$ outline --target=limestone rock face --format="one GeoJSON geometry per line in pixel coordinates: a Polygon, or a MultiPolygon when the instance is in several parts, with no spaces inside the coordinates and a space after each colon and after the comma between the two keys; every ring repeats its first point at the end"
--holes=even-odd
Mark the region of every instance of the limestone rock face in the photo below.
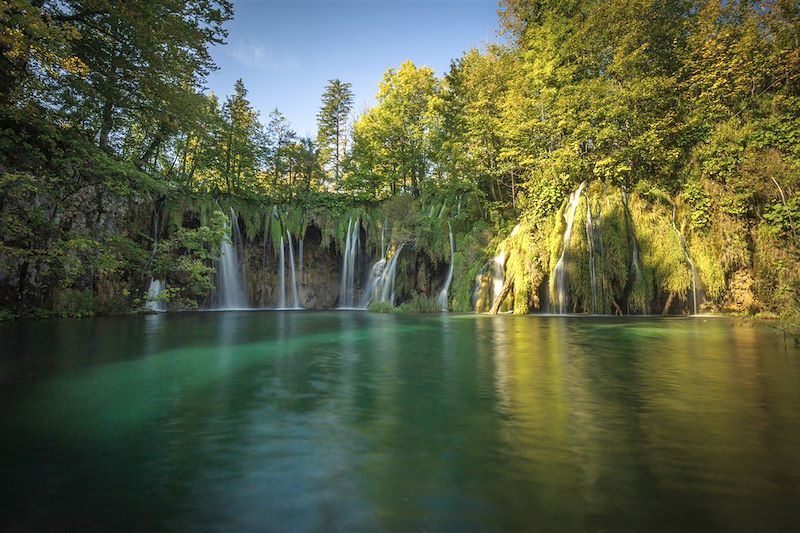
{"type": "Polygon", "coordinates": [[[328,249],[321,249],[321,234],[315,227],[311,227],[306,233],[302,261],[303,265],[302,274],[298,273],[298,281],[300,297],[303,307],[315,309],[324,308],[334,308],[339,300],[341,269],[341,257],[338,252],[328,249]]]}
{"type": "MultiPolygon", "coordinates": [[[[339,300],[341,269],[341,256],[336,249],[321,247],[322,236],[318,228],[311,226],[306,232],[301,253],[299,240],[292,238],[292,248],[299,305],[308,309],[322,309],[335,308],[339,300]]],[[[249,242],[244,244],[241,252],[247,296],[252,306],[262,308],[276,308],[280,306],[281,281],[280,270],[280,250],[273,250],[269,242],[249,242]]],[[[284,253],[284,276],[285,306],[293,307],[290,255],[287,247],[284,253]]]]}
{"type": "Polygon", "coordinates": [[[730,281],[730,295],[725,304],[725,309],[729,311],[738,312],[753,312],[757,307],[753,292],[754,281],[751,271],[747,269],[739,269],[732,277],[730,281]]]}

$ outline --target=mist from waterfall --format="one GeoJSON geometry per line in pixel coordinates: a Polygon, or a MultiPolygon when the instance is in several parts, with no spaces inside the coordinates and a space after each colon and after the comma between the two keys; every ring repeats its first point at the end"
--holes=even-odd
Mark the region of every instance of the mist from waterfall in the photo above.
{"type": "Polygon", "coordinates": [[[450,249],[450,262],[446,279],[442,288],[437,298],[437,301],[442,311],[448,311],[448,301],[449,289],[453,276],[455,247],[454,246],[454,238],[452,228],[450,223],[448,221],[450,249]]]}
{"type": "Polygon", "coordinates": [[[230,219],[226,228],[228,233],[221,243],[220,257],[217,262],[216,289],[217,287],[216,309],[222,310],[245,309],[251,308],[245,295],[243,276],[238,250],[242,244],[242,239],[238,226],[236,214],[231,207],[230,219]]]}
{"type": "Polygon", "coordinates": [[[576,191],[570,194],[568,202],[563,214],[566,225],[562,240],[562,253],[553,271],[552,276],[555,282],[556,294],[558,302],[558,312],[562,314],[567,312],[568,297],[567,261],[571,238],[575,214],[585,182],[582,182],[576,191]]]}

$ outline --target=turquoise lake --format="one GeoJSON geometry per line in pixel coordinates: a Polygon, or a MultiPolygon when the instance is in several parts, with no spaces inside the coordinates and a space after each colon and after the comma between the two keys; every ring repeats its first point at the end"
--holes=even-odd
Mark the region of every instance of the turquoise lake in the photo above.
{"type": "Polygon", "coordinates": [[[766,326],[730,318],[607,318],[530,316],[414,315],[310,312],[207,312],[164,314],[133,318],[35,321],[0,324],[0,530],[121,529],[125,530],[436,531],[552,530],[575,531],[747,531],[796,530],[800,521],[800,349],[766,326]]]}

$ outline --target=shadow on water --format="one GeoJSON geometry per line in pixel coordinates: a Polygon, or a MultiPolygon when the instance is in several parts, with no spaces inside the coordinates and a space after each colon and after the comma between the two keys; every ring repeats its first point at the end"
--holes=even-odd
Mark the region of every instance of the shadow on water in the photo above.
{"type": "Polygon", "coordinates": [[[800,496],[800,354],[785,354],[782,339],[767,329],[732,320],[637,318],[633,319],[448,315],[422,316],[344,312],[282,313],[172,313],[135,319],[63,320],[0,325],[4,354],[0,360],[0,465],[4,474],[0,498],[0,528],[39,529],[94,527],[132,529],[375,529],[742,530],[792,529],[800,518],[796,502],[800,496]]]}

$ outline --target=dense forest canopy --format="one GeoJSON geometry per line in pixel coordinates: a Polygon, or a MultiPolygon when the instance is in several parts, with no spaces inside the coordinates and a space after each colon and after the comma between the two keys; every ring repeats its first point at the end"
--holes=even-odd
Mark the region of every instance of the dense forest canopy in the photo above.
{"type": "MultiPolygon", "coordinates": [[[[720,2],[712,0],[501,1],[498,13],[506,44],[466,51],[441,78],[430,68],[407,62],[388,69],[377,87],[376,105],[353,118],[351,84],[333,79],[320,91],[317,138],[300,138],[279,109],[262,118],[253,108],[243,79],[224,101],[202,89],[206,75],[215,68],[208,47],[223,44],[233,9],[228,1],[6,0],[0,4],[0,299],[5,316],[45,313],[119,312],[139,306],[147,277],[171,278],[174,302],[195,303],[213,287],[214,260],[227,221],[214,206],[223,201],[250,214],[279,204],[316,212],[317,226],[331,219],[331,240],[341,249],[348,210],[373,208],[374,229],[386,219],[396,240],[411,233],[433,263],[456,261],[451,308],[469,310],[474,281],[487,261],[501,249],[505,273],[503,297],[489,302],[522,313],[542,306],[540,291],[559,259],[566,198],[584,182],[586,218],[602,212],[603,265],[592,271],[592,305],[577,286],[572,309],[603,312],[668,309],[674,297],[686,297],[692,283],[683,258],[693,257],[709,306],[796,315],[800,288],[800,9],[794,0],[720,2]],[[153,228],[153,213],[166,203],[186,208],[169,229],[153,228]],[[434,204],[452,220],[459,254],[450,259],[445,226],[430,215],[434,204]],[[432,226],[439,237],[423,238],[432,226]]],[[[591,235],[574,246],[597,258],[591,235]]],[[[300,215],[285,225],[306,228],[311,217],[300,215]]],[[[246,231],[267,233],[265,222],[246,231]]]]}

